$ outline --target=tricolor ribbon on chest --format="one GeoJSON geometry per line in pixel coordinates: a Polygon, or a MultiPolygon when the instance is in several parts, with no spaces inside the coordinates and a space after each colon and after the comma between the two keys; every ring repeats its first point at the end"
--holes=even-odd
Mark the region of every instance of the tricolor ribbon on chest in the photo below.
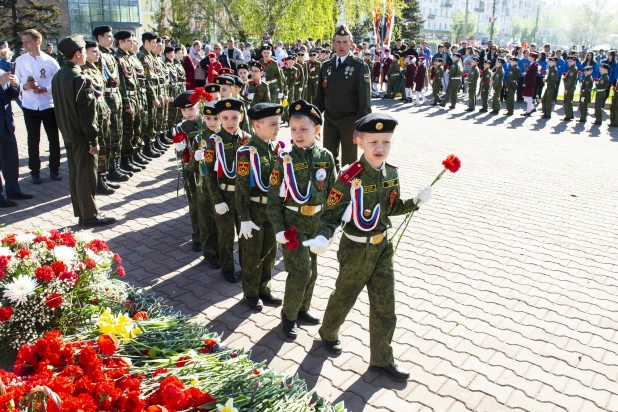
{"type": "Polygon", "coordinates": [[[256,148],[251,146],[243,146],[237,151],[237,156],[249,155],[251,171],[250,176],[250,187],[257,187],[264,192],[268,192],[270,184],[267,185],[263,183],[261,177],[262,175],[260,159],[258,152],[256,148]]]}
{"type": "Polygon", "coordinates": [[[121,66],[124,74],[126,77],[132,77],[133,73],[127,66],[124,61],[120,61],[121,66]]]}
{"type": "Polygon", "coordinates": [[[283,162],[283,170],[284,178],[280,188],[280,197],[286,198],[288,193],[297,204],[304,204],[311,198],[312,187],[311,180],[309,181],[306,193],[304,195],[300,192],[295,175],[293,160],[289,153],[282,150],[279,154],[279,160],[283,162]]]}
{"type": "Polygon", "coordinates": [[[236,160],[233,161],[231,169],[227,169],[227,163],[223,140],[222,140],[221,136],[214,135],[208,139],[214,142],[215,152],[215,162],[214,169],[218,177],[222,177],[224,176],[230,179],[234,179],[236,176],[236,160]]]}
{"type": "Polygon", "coordinates": [[[343,215],[342,220],[347,223],[351,220],[354,221],[357,228],[363,231],[369,231],[374,230],[378,223],[381,209],[379,202],[374,208],[370,215],[366,219],[364,215],[363,188],[361,179],[356,178],[351,181],[350,194],[351,192],[351,200],[343,215]]]}

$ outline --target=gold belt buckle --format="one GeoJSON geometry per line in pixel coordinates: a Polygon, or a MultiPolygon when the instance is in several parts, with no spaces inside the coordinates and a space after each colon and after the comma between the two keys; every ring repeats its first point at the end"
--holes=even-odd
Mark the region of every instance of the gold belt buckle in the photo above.
{"type": "Polygon", "coordinates": [[[302,207],[301,205],[300,211],[301,215],[308,216],[313,216],[317,207],[318,206],[311,206],[303,205],[302,207]]]}
{"type": "Polygon", "coordinates": [[[372,239],[371,243],[375,245],[380,244],[383,240],[385,236],[385,234],[384,232],[377,235],[374,235],[372,239]]]}

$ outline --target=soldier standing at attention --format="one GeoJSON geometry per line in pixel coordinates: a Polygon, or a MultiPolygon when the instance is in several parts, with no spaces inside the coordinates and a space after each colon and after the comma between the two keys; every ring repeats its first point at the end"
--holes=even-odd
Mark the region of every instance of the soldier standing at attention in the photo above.
{"type": "Polygon", "coordinates": [[[390,66],[386,76],[387,80],[387,91],[384,97],[386,99],[394,99],[396,95],[397,91],[397,86],[400,78],[402,74],[402,70],[398,62],[400,55],[396,53],[393,55],[394,61],[390,66]]]}
{"type": "Polygon", "coordinates": [[[339,148],[341,144],[341,165],[352,164],[358,157],[357,147],[353,138],[355,121],[371,112],[371,76],[364,63],[355,60],[350,53],[350,45],[353,40],[352,35],[346,26],[341,26],[336,30],[333,41],[336,53],[333,58],[322,65],[318,82],[318,87],[314,103],[324,114],[324,147],[332,153],[335,160],[336,167],[339,167],[339,148]]]}
{"type": "Polygon", "coordinates": [[[462,71],[462,67],[460,61],[461,55],[458,53],[453,53],[453,62],[449,68],[449,81],[447,85],[446,91],[441,103],[439,104],[443,107],[445,107],[447,102],[451,102],[450,103],[449,109],[454,109],[457,101],[457,97],[460,85],[461,85],[462,71]]]}
{"type": "MultiPolygon", "coordinates": [[[[558,73],[556,67],[557,57],[549,57],[548,60],[549,72],[548,70],[547,76],[544,81],[548,84],[543,95],[542,100],[542,109],[543,119],[549,119],[551,118],[554,90],[556,86],[558,78],[558,73]]],[[[565,111],[566,113],[566,106],[565,111]]]]}
{"type": "Polygon", "coordinates": [[[157,117],[155,133],[153,144],[154,148],[158,150],[162,155],[165,151],[166,147],[161,141],[161,137],[165,135],[167,124],[167,116],[169,104],[173,100],[170,95],[170,87],[169,74],[167,68],[164,63],[163,58],[164,44],[162,38],[157,37],[154,52],[154,58],[156,70],[159,80],[159,88],[162,98],[162,102],[161,107],[158,107],[156,113],[157,117]]]}
{"type": "Polygon", "coordinates": [[[112,224],[116,219],[99,215],[95,199],[97,180],[98,156],[99,147],[97,143],[98,124],[95,94],[88,78],[84,76],[80,66],[86,65],[86,56],[85,43],[82,36],[75,36],[62,39],[59,44],[59,50],[67,60],[65,64],[54,76],[52,80],[52,92],[58,126],[64,140],[69,170],[69,185],[74,214],[78,219],[78,224],[86,226],[100,226],[112,224]]]}
{"type": "Polygon", "coordinates": [[[250,308],[261,311],[264,303],[280,306],[282,299],[271,290],[270,283],[277,252],[276,247],[275,232],[267,214],[267,196],[270,184],[271,172],[275,164],[277,155],[275,150],[280,150],[280,144],[276,149],[273,143],[277,136],[283,110],[283,105],[268,103],[261,103],[252,107],[248,112],[255,134],[237,153],[236,208],[240,222],[239,241],[242,252],[242,286],[244,296],[250,308]]]}
{"type": "Polygon", "coordinates": [[[495,64],[495,69],[492,78],[492,87],[493,91],[492,104],[492,109],[491,114],[499,114],[500,109],[501,107],[500,98],[503,85],[504,75],[503,66],[504,62],[505,62],[503,58],[497,58],[495,64]]]}
{"type": "Polygon", "coordinates": [[[475,109],[477,97],[477,85],[479,80],[480,74],[478,67],[479,59],[478,57],[474,56],[471,62],[471,68],[466,81],[468,84],[468,108],[465,110],[468,112],[473,112],[475,109]]]}
{"type": "MultiPolygon", "coordinates": [[[[169,87],[170,95],[169,93],[170,100],[176,98],[181,93],[179,89],[179,73],[177,72],[177,68],[174,62],[175,55],[174,48],[170,46],[166,46],[164,49],[164,63],[168,72],[169,82],[169,87]]],[[[169,104],[168,109],[165,134],[161,138],[161,143],[166,144],[165,140],[167,136],[171,136],[174,127],[176,123],[175,121],[177,116],[178,109],[171,104],[169,104]]]]}
{"type": "Polygon", "coordinates": [[[443,58],[435,58],[434,63],[432,78],[432,82],[433,102],[432,106],[436,106],[440,104],[440,90],[441,92],[443,82],[442,81],[444,74],[444,69],[442,68],[442,64],[443,58]]]}
{"type": "Polygon", "coordinates": [[[142,114],[147,117],[147,127],[141,131],[141,135],[144,146],[143,154],[150,158],[157,158],[161,156],[161,152],[156,149],[153,144],[155,134],[156,118],[156,109],[162,105],[163,98],[160,94],[159,87],[159,79],[156,70],[155,58],[153,52],[156,46],[157,33],[146,32],[142,34],[142,46],[139,51],[138,56],[144,68],[145,84],[148,107],[144,109],[142,114]]]}
{"type": "Polygon", "coordinates": [[[616,94],[616,87],[614,84],[613,89],[614,91],[610,108],[610,122],[609,127],[618,127],[618,97],[616,94]]]}
{"type": "Polygon", "coordinates": [[[511,64],[511,68],[507,80],[507,90],[506,105],[507,111],[505,114],[507,117],[513,115],[515,101],[518,85],[518,81],[520,74],[520,69],[518,64],[519,58],[514,56],[510,58],[511,64]]]}
{"type": "Polygon", "coordinates": [[[484,69],[481,73],[482,77],[481,78],[481,91],[482,109],[478,112],[484,113],[488,112],[488,108],[489,92],[491,88],[491,84],[492,72],[490,67],[492,62],[489,60],[484,60],[484,69]]]}
{"type": "Polygon", "coordinates": [[[609,84],[609,78],[608,73],[611,67],[607,64],[602,64],[600,68],[601,78],[596,84],[595,112],[595,120],[594,125],[601,125],[603,118],[603,109],[606,98],[606,89],[609,84]]]}
{"type": "MultiPolygon", "coordinates": [[[[564,107],[565,117],[562,121],[569,121],[574,119],[573,108],[573,100],[575,92],[576,87],[578,82],[578,75],[576,65],[577,59],[572,56],[568,58],[568,62],[569,68],[564,77],[565,90],[564,93],[564,107]]],[[[559,85],[559,82],[556,83],[559,85]]]]}
{"type": "MultiPolygon", "coordinates": [[[[118,87],[119,77],[119,67],[115,57],[115,53],[112,48],[114,39],[111,26],[98,26],[93,31],[93,37],[99,45],[99,49],[101,53],[101,57],[99,61],[96,65],[103,75],[106,80],[105,93],[105,100],[109,109],[110,123],[108,132],[105,137],[106,157],[109,172],[105,179],[117,182],[125,182],[130,178],[118,169],[119,158],[121,151],[121,145],[123,129],[122,120],[122,98],[118,87]]],[[[120,186],[112,183],[111,188],[117,188],[120,186]]]]}
{"type": "Polygon", "coordinates": [[[251,81],[249,82],[248,89],[247,98],[251,103],[251,107],[259,103],[270,102],[270,89],[267,83],[261,81],[264,73],[264,68],[260,62],[253,61],[248,64],[251,68],[251,81]]]}
{"type": "Polygon", "coordinates": [[[593,89],[594,82],[593,81],[592,74],[593,66],[586,66],[584,69],[584,79],[582,83],[580,94],[580,101],[579,108],[581,115],[579,122],[585,123],[587,121],[588,107],[589,102],[590,104],[591,93],[593,89]]]}
{"type": "MultiPolygon", "coordinates": [[[[241,87],[238,83],[242,83],[239,77],[232,74],[227,74],[225,75],[221,75],[214,79],[216,85],[219,85],[220,89],[219,91],[221,100],[223,99],[231,97],[239,99],[239,92],[241,87]]],[[[243,106],[242,110],[243,118],[241,122],[240,129],[250,134],[253,133],[247,114],[246,106],[243,101],[243,106]]]]}
{"type": "MultiPolygon", "coordinates": [[[[183,54],[183,47],[175,47],[174,52],[175,50],[174,63],[178,76],[178,94],[182,93],[187,90],[187,79],[185,70],[182,64],[183,54]]],[[[174,122],[174,126],[181,121],[182,117],[180,110],[176,109],[176,118],[174,122]]],[[[168,142],[172,140],[174,132],[173,129],[168,137],[168,142]]]]}
{"type": "Polygon", "coordinates": [[[131,38],[132,43],[132,47],[129,53],[129,59],[134,68],[138,83],[137,98],[139,106],[139,111],[137,115],[139,119],[139,135],[137,139],[137,149],[134,151],[133,162],[141,166],[145,166],[152,160],[143,154],[144,147],[143,132],[148,126],[148,118],[147,114],[148,102],[146,92],[146,79],[143,65],[142,64],[136,53],[139,51],[139,45],[137,40],[133,35],[131,38]]]}
{"type": "Polygon", "coordinates": [[[369,296],[370,308],[370,368],[395,380],[404,381],[411,375],[395,363],[391,345],[397,320],[395,309],[394,247],[387,231],[392,227],[390,216],[403,215],[418,208],[431,198],[431,186],[427,186],[414,197],[406,200],[401,199],[401,188],[397,168],[387,163],[397,120],[387,114],[373,113],[357,121],[356,129],[359,133],[358,143],[364,153],[361,159],[342,171],[329,193],[327,207],[320,221],[316,237],[302,243],[314,253],[321,254],[325,252],[334,233],[343,223],[343,231],[337,256],[340,266],[334,292],[330,296],[319,334],[326,349],[334,353],[342,353],[342,344],[338,338],[340,329],[362,290],[366,285],[369,296]]]}
{"type": "Polygon", "coordinates": [[[288,105],[284,108],[283,121],[289,124],[289,103],[299,100],[298,97],[299,96],[297,83],[299,76],[298,70],[295,66],[295,60],[293,56],[288,56],[281,59],[285,62],[285,66],[282,71],[284,77],[286,92],[286,98],[288,102],[288,105]]]}
{"type": "Polygon", "coordinates": [[[318,79],[321,69],[321,63],[317,61],[317,52],[313,50],[310,54],[308,65],[307,95],[307,101],[312,104],[317,92],[318,83],[318,79]]]}
{"type": "Polygon", "coordinates": [[[271,59],[272,53],[272,47],[266,43],[260,50],[260,54],[264,57],[260,61],[264,71],[265,81],[269,88],[270,103],[279,103],[283,97],[284,86],[283,77],[278,62],[275,60],[271,59]]]}

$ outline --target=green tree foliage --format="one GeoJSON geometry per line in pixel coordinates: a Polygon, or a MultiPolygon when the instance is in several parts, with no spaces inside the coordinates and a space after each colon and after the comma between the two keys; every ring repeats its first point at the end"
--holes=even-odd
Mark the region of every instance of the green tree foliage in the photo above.
{"type": "MultiPolygon", "coordinates": [[[[465,17],[464,13],[456,10],[453,14],[453,20],[451,26],[451,38],[453,44],[458,43],[464,39],[465,17]]],[[[476,32],[476,23],[475,19],[472,14],[469,13],[468,18],[468,23],[467,34],[469,38],[472,35],[476,32]]]]}
{"type": "Polygon", "coordinates": [[[397,37],[403,38],[408,42],[414,41],[418,42],[421,38],[421,32],[424,21],[421,16],[421,10],[418,0],[410,0],[401,6],[400,12],[396,14],[395,23],[396,33],[397,37]]]}
{"type": "Polygon", "coordinates": [[[21,47],[21,34],[24,30],[31,29],[36,29],[46,38],[59,35],[60,26],[59,21],[59,11],[58,6],[59,0],[53,0],[40,2],[35,0],[0,0],[0,15],[5,16],[0,22],[0,33],[4,33],[12,48],[15,49],[21,47]]]}

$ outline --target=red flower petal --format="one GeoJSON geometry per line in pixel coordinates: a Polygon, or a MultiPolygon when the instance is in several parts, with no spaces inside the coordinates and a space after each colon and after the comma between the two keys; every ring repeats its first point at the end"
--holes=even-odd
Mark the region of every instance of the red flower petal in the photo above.
{"type": "Polygon", "coordinates": [[[448,155],[446,159],[442,162],[443,166],[451,172],[456,173],[459,169],[461,167],[461,163],[460,159],[452,154],[448,155]]]}

